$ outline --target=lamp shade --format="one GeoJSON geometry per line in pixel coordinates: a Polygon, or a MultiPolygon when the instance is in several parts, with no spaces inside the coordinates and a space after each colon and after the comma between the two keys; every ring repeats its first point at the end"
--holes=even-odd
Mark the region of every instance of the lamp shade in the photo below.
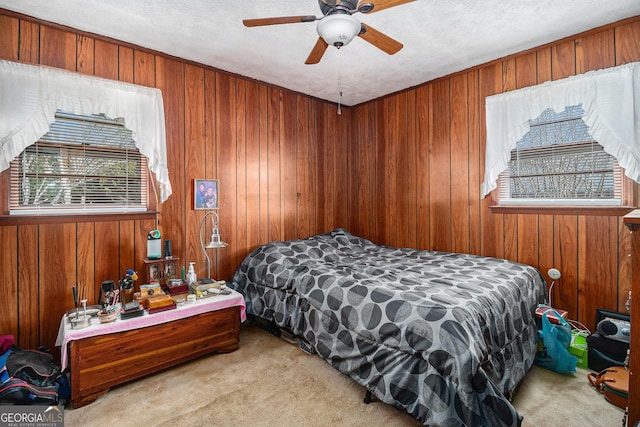
{"type": "Polygon", "coordinates": [[[219,217],[216,211],[211,210],[206,213],[203,217],[200,224],[199,233],[199,238],[201,247],[203,252],[204,252],[207,263],[207,280],[210,280],[210,259],[206,250],[208,248],[222,248],[227,246],[227,243],[223,242],[220,235],[218,225],[219,221],[219,217]],[[205,221],[208,216],[211,216],[212,226],[212,233],[209,241],[205,246],[203,239],[203,234],[205,221]]]}
{"type": "Polygon", "coordinates": [[[348,44],[357,36],[361,29],[361,23],[355,18],[348,14],[335,14],[324,17],[317,25],[317,31],[320,37],[328,44],[339,48],[348,44]]]}

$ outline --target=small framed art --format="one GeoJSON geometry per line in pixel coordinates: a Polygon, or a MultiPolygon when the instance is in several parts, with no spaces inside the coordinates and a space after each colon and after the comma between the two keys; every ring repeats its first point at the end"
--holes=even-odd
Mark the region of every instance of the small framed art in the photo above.
{"type": "Polygon", "coordinates": [[[218,209],[219,205],[218,202],[219,198],[218,189],[218,180],[196,179],[194,181],[194,209],[198,210],[209,209],[218,209]]]}

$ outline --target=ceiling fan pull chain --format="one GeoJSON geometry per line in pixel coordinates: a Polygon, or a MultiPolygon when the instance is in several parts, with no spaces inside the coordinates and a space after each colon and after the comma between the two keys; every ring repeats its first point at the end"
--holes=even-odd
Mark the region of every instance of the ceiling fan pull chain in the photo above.
{"type": "Polygon", "coordinates": [[[341,76],[341,72],[338,72],[338,81],[339,97],[338,101],[337,114],[340,115],[341,115],[341,103],[342,95],[341,76]]]}

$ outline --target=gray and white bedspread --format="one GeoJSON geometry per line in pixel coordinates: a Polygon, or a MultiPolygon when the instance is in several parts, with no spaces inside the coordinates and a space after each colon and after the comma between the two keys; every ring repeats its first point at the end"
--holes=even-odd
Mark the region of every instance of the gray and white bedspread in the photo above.
{"type": "Polygon", "coordinates": [[[245,295],[247,313],[269,320],[305,339],[330,364],[368,389],[380,400],[404,409],[426,425],[449,426],[518,426],[522,419],[507,398],[533,364],[537,342],[534,308],[546,298],[546,287],[539,271],[530,266],[501,259],[462,254],[394,248],[378,245],[337,228],[331,232],[300,240],[270,243],[256,249],[245,259],[236,272],[230,286],[245,295]]]}

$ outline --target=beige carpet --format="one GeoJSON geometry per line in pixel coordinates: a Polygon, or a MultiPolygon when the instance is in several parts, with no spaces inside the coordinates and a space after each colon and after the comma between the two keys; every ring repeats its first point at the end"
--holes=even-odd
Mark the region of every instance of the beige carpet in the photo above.
{"type": "MultiPolygon", "coordinates": [[[[65,426],[172,426],[176,427],[191,426],[419,426],[419,422],[404,412],[377,401],[368,405],[363,403],[364,389],[331,367],[317,355],[308,355],[295,346],[256,327],[242,327],[240,349],[232,353],[210,355],[113,389],[93,403],[84,407],[65,411],[65,426]]],[[[573,375],[562,375],[534,367],[526,377],[514,402],[517,409],[525,418],[523,426],[600,426],[621,426],[623,411],[605,401],[603,397],[590,387],[586,378],[587,371],[581,370],[573,375]]]]}

